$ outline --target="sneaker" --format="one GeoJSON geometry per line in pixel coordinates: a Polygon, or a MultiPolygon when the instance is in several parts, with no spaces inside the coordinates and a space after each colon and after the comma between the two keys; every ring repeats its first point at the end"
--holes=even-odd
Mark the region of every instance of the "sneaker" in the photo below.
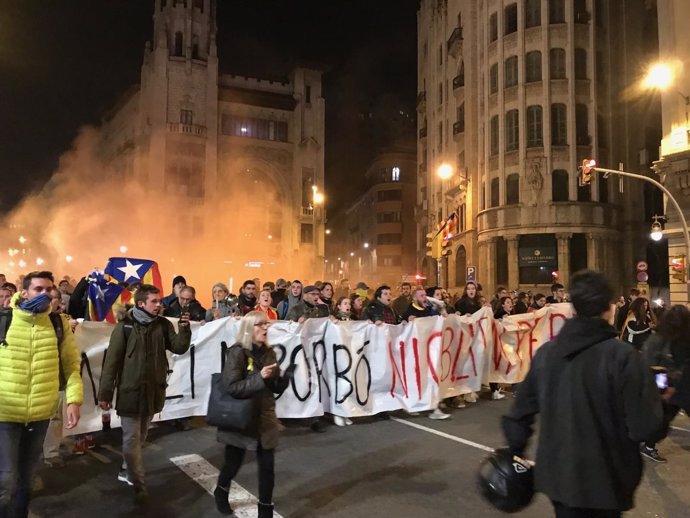
{"type": "Polygon", "coordinates": [[[129,478],[128,471],[125,469],[121,469],[118,474],[118,480],[127,484],[130,486],[134,486],[133,485],[129,478]]]}
{"type": "Polygon", "coordinates": [[[464,395],[464,400],[468,403],[476,403],[478,399],[477,398],[477,394],[473,392],[464,395]]]}
{"type": "Polygon", "coordinates": [[[456,396],[458,397],[455,397],[450,400],[450,404],[452,407],[460,409],[461,408],[465,408],[466,406],[464,399],[460,396],[456,396]]]}
{"type": "Polygon", "coordinates": [[[65,463],[63,459],[59,456],[51,456],[53,457],[48,457],[44,459],[44,463],[49,466],[53,468],[60,468],[64,467],[65,463]]]}
{"type": "Polygon", "coordinates": [[[505,394],[504,394],[499,390],[495,390],[497,391],[493,391],[492,394],[491,399],[494,400],[500,400],[505,398],[505,394]]]}
{"type": "Polygon", "coordinates": [[[347,424],[346,418],[339,416],[334,416],[334,422],[337,426],[342,427],[346,426],[347,424]]]}
{"type": "Polygon", "coordinates": [[[345,418],[345,423],[348,427],[349,426],[353,424],[353,421],[351,419],[347,418],[345,418]]]}
{"type": "Polygon", "coordinates": [[[656,448],[648,448],[647,446],[643,445],[640,450],[641,454],[651,460],[658,463],[666,463],[667,459],[661,456],[656,448]]]}
{"type": "Polygon", "coordinates": [[[450,414],[443,413],[440,409],[437,408],[428,415],[429,418],[433,420],[443,420],[447,419],[451,417],[450,414]]]}
{"type": "Polygon", "coordinates": [[[73,446],[72,453],[76,455],[84,455],[87,449],[86,440],[82,437],[78,437],[75,441],[73,446]]]}

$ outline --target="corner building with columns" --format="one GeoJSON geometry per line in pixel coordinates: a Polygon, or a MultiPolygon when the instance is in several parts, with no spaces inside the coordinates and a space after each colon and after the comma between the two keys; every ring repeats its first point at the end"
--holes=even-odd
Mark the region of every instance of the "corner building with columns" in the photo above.
{"type": "Polygon", "coordinates": [[[165,215],[165,231],[160,238],[186,241],[193,250],[197,240],[212,240],[204,250],[212,249],[214,256],[203,258],[207,268],[244,278],[274,279],[286,273],[313,279],[323,273],[324,237],[324,214],[322,206],[315,204],[315,191],[324,191],[324,128],[325,106],[321,88],[321,68],[310,66],[295,66],[287,77],[266,79],[220,74],[216,43],[216,0],[155,0],[152,41],[145,46],[140,84],[126,93],[105,119],[101,133],[101,154],[111,173],[124,180],[136,180],[166,203],[180,208],[165,215]]]}
{"type": "Polygon", "coordinates": [[[605,272],[619,291],[634,285],[634,262],[645,258],[645,237],[650,229],[644,215],[644,187],[637,182],[595,175],[590,185],[580,186],[578,165],[586,158],[595,158],[601,166],[647,174],[657,148],[644,130],[646,123],[656,124],[653,113],[623,95],[640,72],[632,63],[643,62],[650,44],[640,37],[650,16],[642,2],[590,0],[422,0],[418,15],[418,197],[416,211],[421,267],[429,278],[435,277],[435,262],[424,256],[425,235],[455,210],[459,216],[458,234],[451,243],[451,255],[443,259],[441,283],[459,292],[466,282],[466,267],[475,266],[487,299],[497,286],[545,291],[555,279],[567,286],[572,273],[585,267],[605,272]],[[436,171],[445,162],[454,168],[453,177],[441,180],[436,171]]]}

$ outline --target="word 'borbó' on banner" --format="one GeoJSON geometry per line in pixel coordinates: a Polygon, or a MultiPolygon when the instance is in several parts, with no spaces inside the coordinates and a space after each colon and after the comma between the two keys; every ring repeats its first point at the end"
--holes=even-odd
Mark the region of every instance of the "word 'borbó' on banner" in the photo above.
{"type": "MultiPolygon", "coordinates": [[[[402,325],[377,325],[359,321],[335,323],[326,318],[308,320],[301,324],[283,321],[275,322],[269,329],[268,338],[276,353],[281,371],[293,363],[296,367],[294,378],[285,392],[277,396],[277,417],[298,418],[319,416],[328,413],[345,417],[358,417],[402,409],[411,412],[432,410],[441,399],[480,390],[483,383],[518,383],[524,378],[538,348],[558,333],[566,319],[574,315],[571,304],[555,304],[534,312],[495,320],[488,306],[470,316],[424,317],[402,325]]],[[[192,322],[192,345],[185,355],[168,354],[169,372],[165,408],[153,420],[165,420],[206,414],[212,372],[220,372],[224,351],[234,344],[239,322],[233,318],[225,318],[202,325],[192,322]]],[[[104,353],[114,326],[107,322],[86,322],[77,327],[76,338],[81,354],[85,396],[78,427],[64,432],[72,434],[101,430],[102,422],[97,396],[104,353]]],[[[120,426],[119,417],[112,415],[111,426],[120,426]]]]}

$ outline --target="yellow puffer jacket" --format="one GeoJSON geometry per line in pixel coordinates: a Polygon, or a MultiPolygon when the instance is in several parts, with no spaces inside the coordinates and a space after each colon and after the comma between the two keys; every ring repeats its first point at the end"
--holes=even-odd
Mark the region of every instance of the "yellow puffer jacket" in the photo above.
{"type": "MultiPolygon", "coordinates": [[[[81,404],[83,400],[83,386],[80,374],[80,357],[73,334],[68,325],[64,329],[64,336],[59,352],[56,334],[48,312],[35,315],[29,312],[14,308],[11,324],[7,332],[6,345],[0,345],[0,422],[13,422],[26,423],[49,419],[54,415],[58,401],[59,375],[59,361],[61,361],[66,381],[66,400],[68,404],[74,403],[81,404]]],[[[13,299],[13,307],[17,300],[16,295],[13,299]]]]}

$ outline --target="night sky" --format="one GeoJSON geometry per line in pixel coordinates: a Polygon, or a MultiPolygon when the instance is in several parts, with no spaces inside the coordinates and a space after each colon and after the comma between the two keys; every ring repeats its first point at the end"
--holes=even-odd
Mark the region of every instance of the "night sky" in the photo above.
{"type": "MultiPolygon", "coordinates": [[[[286,76],[289,69],[286,64],[300,59],[324,64],[329,70],[323,79],[326,102],[326,192],[339,194],[329,197],[329,211],[347,205],[362,187],[362,182],[352,182],[352,175],[361,176],[376,146],[387,144],[389,116],[402,110],[411,117],[406,131],[414,132],[414,102],[416,94],[416,12],[419,0],[250,0],[220,0],[218,8],[218,50],[221,72],[267,77],[286,76]],[[361,113],[372,113],[379,123],[362,128],[361,113]]],[[[6,211],[32,189],[40,188],[57,166],[60,155],[69,148],[81,125],[96,124],[127,88],[139,82],[144,45],[152,33],[153,0],[0,0],[0,179],[0,210],[6,211]]]]}

